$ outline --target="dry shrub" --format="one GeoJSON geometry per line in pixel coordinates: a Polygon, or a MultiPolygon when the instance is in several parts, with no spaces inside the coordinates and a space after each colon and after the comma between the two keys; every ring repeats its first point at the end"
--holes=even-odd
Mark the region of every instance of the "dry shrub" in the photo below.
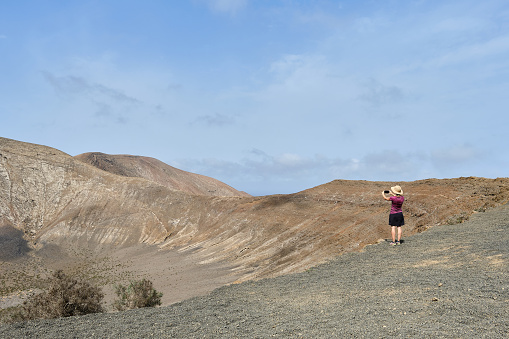
{"type": "Polygon", "coordinates": [[[119,285],[115,285],[115,289],[118,299],[114,301],[113,306],[120,311],[128,309],[132,309],[146,307],[153,307],[161,304],[162,293],[156,291],[153,287],[151,281],[144,279],[140,281],[131,281],[128,286],[119,285]]]}
{"type": "Polygon", "coordinates": [[[469,215],[467,213],[463,212],[459,214],[457,214],[452,216],[447,219],[446,223],[449,225],[453,225],[462,223],[468,220],[469,219],[469,215]]]}
{"type": "Polygon", "coordinates": [[[74,316],[87,314],[104,312],[101,302],[104,296],[99,288],[91,285],[87,282],[71,278],[64,274],[62,270],[57,270],[49,280],[50,285],[49,290],[33,296],[23,303],[21,310],[13,316],[13,320],[21,321],[35,319],[45,319],[74,316]]]}

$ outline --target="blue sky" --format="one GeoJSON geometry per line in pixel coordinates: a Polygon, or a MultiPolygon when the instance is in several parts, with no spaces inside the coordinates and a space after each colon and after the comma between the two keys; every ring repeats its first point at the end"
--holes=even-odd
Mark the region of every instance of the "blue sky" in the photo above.
{"type": "Polygon", "coordinates": [[[153,157],[181,169],[210,176],[254,195],[297,192],[337,179],[352,179],[401,182],[421,179],[475,176],[492,178],[509,176],[508,128],[509,124],[509,3],[505,1],[413,1],[409,0],[365,1],[227,0],[137,1],[127,0],[33,1],[15,0],[0,3],[0,136],[50,146],[72,155],[95,151],[113,154],[133,154],[153,157]]]}

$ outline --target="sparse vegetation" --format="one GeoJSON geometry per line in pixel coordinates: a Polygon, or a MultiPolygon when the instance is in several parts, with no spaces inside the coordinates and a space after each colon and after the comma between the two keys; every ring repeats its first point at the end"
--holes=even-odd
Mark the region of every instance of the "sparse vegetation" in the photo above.
{"type": "Polygon", "coordinates": [[[91,285],[87,282],[82,280],[78,280],[66,275],[62,270],[57,270],[50,279],[48,291],[37,294],[31,297],[23,303],[20,310],[13,315],[13,321],[21,321],[35,319],[44,319],[65,317],[104,312],[101,302],[104,296],[99,288],[91,285]]]}
{"type": "Polygon", "coordinates": [[[448,218],[446,223],[449,225],[453,225],[462,223],[468,220],[469,219],[469,215],[467,213],[463,212],[464,213],[457,214],[452,216],[448,218]]]}
{"type": "Polygon", "coordinates": [[[158,292],[154,289],[151,281],[144,279],[137,281],[131,281],[128,286],[120,285],[115,285],[115,291],[118,298],[113,304],[114,308],[120,311],[128,309],[132,309],[146,307],[153,307],[161,304],[162,293],[158,292]]]}

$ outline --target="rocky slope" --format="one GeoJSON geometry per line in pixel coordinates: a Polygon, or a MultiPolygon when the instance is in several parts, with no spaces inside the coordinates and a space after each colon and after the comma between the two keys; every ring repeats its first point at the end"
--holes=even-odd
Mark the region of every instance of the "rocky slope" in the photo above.
{"type": "Polygon", "coordinates": [[[146,308],[124,312],[25,322],[0,326],[0,337],[17,338],[149,338],[350,338],[507,338],[509,334],[509,217],[509,204],[474,216],[466,223],[436,227],[409,238],[400,246],[391,247],[384,243],[367,247],[361,253],[348,253],[304,272],[221,287],[207,295],[192,298],[166,307],[146,308]]]}
{"type": "MultiPolygon", "coordinates": [[[[223,272],[232,280],[242,281],[303,271],[310,267],[326,261],[342,253],[359,250],[388,236],[387,218],[389,203],[381,199],[381,191],[395,184],[388,182],[350,181],[338,180],[294,194],[259,197],[209,195],[210,191],[225,189],[213,180],[206,183],[186,184],[183,190],[172,184],[172,175],[167,166],[155,160],[140,157],[83,155],[76,158],[52,148],[0,138],[0,243],[10,244],[0,254],[4,263],[20,258],[35,264],[27,270],[5,265],[1,267],[5,286],[11,284],[6,293],[16,289],[10,277],[23,271],[24,288],[33,287],[44,267],[54,268],[55,264],[83,272],[86,262],[95,265],[97,275],[98,259],[109,255],[126,267],[136,260],[136,252],[125,250],[142,245],[158,253],[174,252],[195,258],[194,262],[204,266],[221,264],[232,268],[223,272]],[[119,259],[112,254],[124,250],[131,256],[119,259]],[[198,187],[203,194],[199,195],[192,191],[198,187]]],[[[509,178],[489,179],[471,177],[441,180],[433,179],[400,183],[405,192],[406,236],[440,224],[461,222],[473,214],[509,201],[509,178]]],[[[170,260],[158,262],[157,273],[162,280],[168,280],[170,260]]],[[[111,267],[100,272],[109,278],[99,283],[120,279],[111,267]]]]}

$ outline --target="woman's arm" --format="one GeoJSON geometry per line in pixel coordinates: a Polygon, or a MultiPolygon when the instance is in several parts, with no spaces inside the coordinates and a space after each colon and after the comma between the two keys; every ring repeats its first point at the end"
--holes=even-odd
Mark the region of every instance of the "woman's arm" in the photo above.
{"type": "Polygon", "coordinates": [[[386,197],[385,192],[382,192],[382,195],[385,200],[390,201],[390,198],[388,197],[386,197]]]}

